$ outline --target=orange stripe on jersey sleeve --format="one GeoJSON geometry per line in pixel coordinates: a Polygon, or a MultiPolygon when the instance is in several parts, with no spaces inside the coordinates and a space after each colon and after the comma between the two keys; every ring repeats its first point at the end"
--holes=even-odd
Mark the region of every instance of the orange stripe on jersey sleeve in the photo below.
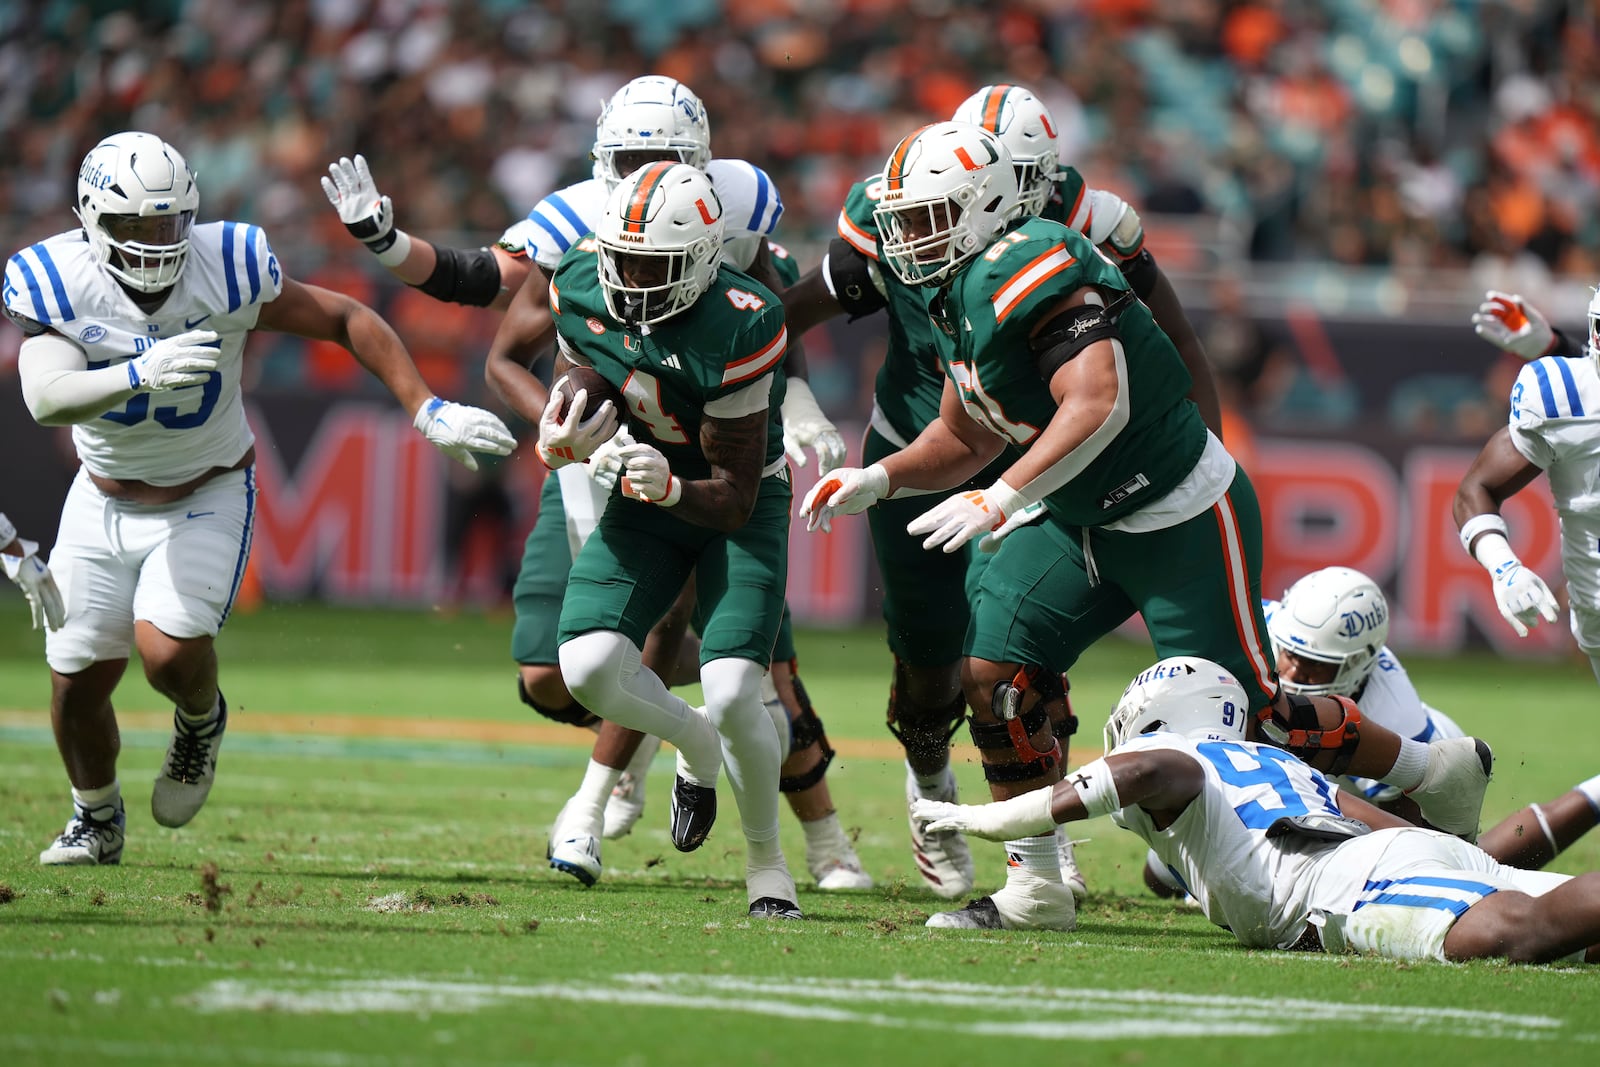
{"type": "Polygon", "coordinates": [[[998,326],[1018,305],[1042,283],[1076,263],[1076,258],[1062,245],[1055,245],[1033,259],[996,290],[992,300],[998,326]]]}
{"type": "Polygon", "coordinates": [[[561,314],[559,303],[559,294],[557,286],[552,282],[548,288],[548,303],[551,310],[556,316],[561,314]]]}
{"type": "Polygon", "coordinates": [[[780,362],[786,352],[787,338],[787,331],[785,326],[774,339],[755,353],[727,365],[721,383],[725,387],[755,378],[769,371],[780,362]]]}
{"type": "Polygon", "coordinates": [[[879,258],[875,238],[851,220],[846,211],[841,210],[838,222],[838,232],[840,237],[858,251],[874,260],[879,258]]]}

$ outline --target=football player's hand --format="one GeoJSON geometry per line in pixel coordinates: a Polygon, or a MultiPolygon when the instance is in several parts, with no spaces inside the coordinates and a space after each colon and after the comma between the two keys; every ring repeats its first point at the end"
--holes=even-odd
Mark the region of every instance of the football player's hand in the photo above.
{"type": "Polygon", "coordinates": [[[928,832],[955,831],[992,840],[1008,840],[1032,836],[1052,830],[1057,825],[1052,814],[1053,787],[1044,787],[1007,800],[985,804],[969,805],[918,798],[911,803],[910,818],[924,824],[928,832]]]}
{"type": "Polygon", "coordinates": [[[831,532],[831,521],[834,516],[861,513],[887,495],[890,489],[888,475],[882,465],[876,463],[866,468],[843,467],[832,470],[808,491],[800,510],[800,516],[807,519],[807,531],[831,532]]]}
{"type": "Polygon", "coordinates": [[[1022,511],[1024,505],[1016,492],[1000,480],[987,488],[952,495],[908,524],[907,532],[914,535],[927,535],[921,546],[927,551],[941,546],[945,553],[953,553],[981,534],[998,532],[1010,513],[1022,511]]]}
{"type": "Polygon", "coordinates": [[[321,179],[322,188],[349,232],[376,254],[386,252],[395,242],[394,210],[391,199],[378,193],[366,160],[358,153],[354,158],[342,157],[328,168],[329,174],[321,179]]]}
{"type": "Polygon", "coordinates": [[[608,495],[617,484],[624,467],[623,449],[636,443],[624,424],[612,437],[599,445],[590,457],[590,477],[608,495]]]}
{"type": "Polygon", "coordinates": [[[60,630],[64,621],[64,604],[58,588],[48,568],[37,556],[38,544],[18,537],[14,543],[22,549],[22,555],[0,554],[0,562],[9,578],[18,585],[29,602],[34,630],[46,625],[50,630],[60,630]]]}
{"type": "Polygon", "coordinates": [[[215,371],[221,353],[218,334],[210,330],[193,330],[157,342],[127,364],[130,385],[142,392],[164,391],[204,384],[210,372],[215,371]]]}
{"type": "Polygon", "coordinates": [[[1555,622],[1558,616],[1558,604],[1548,586],[1536,573],[1515,559],[1498,566],[1493,573],[1493,584],[1496,601],[1501,614],[1520,637],[1527,637],[1530,627],[1538,626],[1541,616],[1547,622],[1555,622]]]}
{"type": "Polygon", "coordinates": [[[803,379],[789,378],[782,408],[783,444],[788,457],[797,467],[804,467],[807,461],[804,449],[810,446],[816,450],[819,474],[824,475],[844,462],[847,445],[836,427],[821,411],[808,384],[803,379]]]}
{"type": "Polygon", "coordinates": [[[1538,359],[1547,353],[1555,342],[1554,333],[1548,321],[1537,308],[1525,303],[1520,294],[1510,294],[1490,289],[1471,319],[1477,335],[1484,340],[1525,360],[1538,359]]]}
{"type": "Polygon", "coordinates": [[[587,461],[599,446],[615,434],[620,424],[616,410],[608,398],[586,421],[588,398],[587,390],[580,389],[573,393],[569,402],[560,386],[563,379],[553,385],[539,422],[538,454],[548,468],[557,469],[570,463],[587,461]]]}
{"type": "Polygon", "coordinates": [[[621,486],[623,494],[641,501],[667,507],[675,505],[681,497],[683,483],[671,473],[667,458],[657,448],[645,443],[634,443],[618,450],[623,463],[621,486]]]}
{"type": "Polygon", "coordinates": [[[999,527],[984,536],[979,542],[980,552],[991,554],[998,550],[1002,541],[1016,528],[1034,523],[1044,516],[1046,510],[1042,501],[1028,505],[1008,516],[999,527]]]}
{"type": "Polygon", "coordinates": [[[478,463],[472,452],[482,452],[497,455],[508,455],[516,445],[515,439],[501,420],[489,411],[432,397],[419,408],[414,418],[414,426],[445,455],[461,463],[470,470],[478,470],[478,463]]]}

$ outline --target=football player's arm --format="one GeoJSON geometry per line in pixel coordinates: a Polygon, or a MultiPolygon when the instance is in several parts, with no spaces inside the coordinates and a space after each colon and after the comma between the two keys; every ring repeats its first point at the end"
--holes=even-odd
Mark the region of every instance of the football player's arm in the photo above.
{"type": "Polygon", "coordinates": [[[943,386],[939,418],[934,420],[905,448],[886,457],[880,462],[888,476],[889,495],[906,496],[921,492],[936,492],[966,482],[986,466],[1005,448],[1005,442],[970,417],[963,406],[953,384],[947,379],[943,386]]]}
{"type": "Polygon", "coordinates": [[[358,154],[352,159],[344,157],[329,166],[329,174],[321,179],[322,188],[349,232],[375,254],[381,264],[406,284],[442,301],[504,309],[531,269],[526,256],[497,244],[490,248],[466,249],[440,247],[396,227],[392,200],[378,192],[364,157],[358,154]]]}
{"type": "Polygon", "coordinates": [[[215,332],[197,329],[157,342],[132,360],[90,370],[86,351],[76,343],[34,322],[19,352],[18,375],[25,404],[38,423],[50,426],[74,425],[95,419],[138,394],[203,384],[215,368],[219,354],[215,332]]]}
{"type": "Polygon", "coordinates": [[[541,267],[531,271],[510,303],[491,344],[485,365],[485,380],[497,396],[517,415],[533,425],[537,425],[548,398],[547,388],[531,370],[532,365],[549,351],[556,333],[549,303],[549,279],[541,267]]]}
{"type": "Polygon", "coordinates": [[[752,513],[759,490],[767,447],[769,412],[764,408],[760,411],[731,418],[706,417],[702,420],[699,444],[711,470],[709,478],[682,481],[682,496],[671,512],[691,523],[730,533],[744,526],[752,513]]]}
{"type": "Polygon", "coordinates": [[[1526,637],[1530,629],[1542,620],[1554,623],[1559,613],[1558,603],[1548,586],[1538,574],[1524,565],[1509,545],[1509,530],[1499,511],[1500,504],[1535,479],[1542,469],[1520,451],[1509,426],[1501,428],[1485,445],[1460,483],[1452,509],[1463,548],[1489,573],[1498,611],[1520,637],[1526,637]]]}
{"type": "Polygon", "coordinates": [[[1140,293],[1141,297],[1150,309],[1157,325],[1173,343],[1192,379],[1189,397],[1197,406],[1206,425],[1220,440],[1223,434],[1220,402],[1212,370],[1200,339],[1189,320],[1168,278],[1151,258],[1149,265],[1152,274],[1147,293],[1140,293]]]}
{"type": "Polygon", "coordinates": [[[1363,798],[1343,789],[1338,789],[1334,795],[1334,800],[1343,815],[1363,822],[1374,830],[1415,827],[1414,824],[1367,801],[1363,798]]]}
{"type": "MultiPolygon", "coordinates": [[[[1489,514],[1498,515],[1503,502],[1536,479],[1542,470],[1525,457],[1513,444],[1509,427],[1501,427],[1485,444],[1458,486],[1453,505],[1453,516],[1459,529],[1475,516],[1489,514]]],[[[1468,544],[1469,553],[1474,551],[1474,545],[1468,544]]]]}
{"type": "Polygon", "coordinates": [[[915,800],[910,814],[934,832],[953,830],[995,840],[1007,840],[1045,833],[1060,824],[1107,815],[1124,807],[1137,806],[1149,812],[1158,829],[1168,827],[1205,788],[1204,771],[1197,760],[1185,753],[1170,749],[1155,748],[1132,752],[1119,752],[1089,762],[1054,785],[1007,800],[974,806],[922,799],[915,800]]]}

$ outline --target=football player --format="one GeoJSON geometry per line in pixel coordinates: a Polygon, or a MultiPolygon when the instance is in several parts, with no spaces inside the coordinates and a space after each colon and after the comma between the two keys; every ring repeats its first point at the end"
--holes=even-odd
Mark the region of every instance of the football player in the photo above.
{"type": "MultiPolygon", "coordinates": [[[[592,178],[548,195],[490,249],[465,250],[440,247],[395,228],[391,201],[378,193],[362,158],[335,163],[323,186],[348,227],[401,279],[438,299],[506,309],[506,318],[487,359],[486,374],[493,389],[523,418],[538,425],[547,393],[529,366],[552,348],[554,333],[547,297],[548,282],[564,252],[598,225],[608,193],[637,167],[667,158],[704,169],[726,208],[726,258],[770,287],[781,288],[798,274],[792,256],[767,241],[783,210],[777,188],[760,168],[742,160],[711,158],[708,118],[702,103],[686,85],[652,74],[631,80],[608,101],[597,122],[592,178]]],[[[551,866],[590,886],[601,876],[600,840],[628,834],[643,811],[646,773],[660,742],[598,718],[574,700],[559,671],[556,652],[557,624],[571,558],[591,532],[616,483],[621,435],[603,443],[588,464],[567,466],[545,482],[535,526],[527,540],[515,590],[516,622],[512,642],[521,699],[548,718],[596,729],[599,734],[583,783],[557,816],[549,845],[551,866]]],[[[808,868],[822,889],[858,889],[872,886],[839,822],[824,775],[833,752],[797,673],[792,630],[786,611],[764,690],[766,701],[784,706],[793,724],[793,749],[785,764],[782,788],[806,835],[808,868]]],[[[824,470],[842,461],[845,443],[812,398],[797,345],[784,369],[791,378],[783,406],[785,451],[801,465],[810,446],[824,470]]],[[[645,662],[672,685],[696,681],[694,640],[685,636],[695,598],[692,582],[645,642],[645,662]]]]}
{"type": "MultiPolygon", "coordinates": [[[[678,750],[670,829],[675,848],[689,852],[703,844],[715,818],[718,765],[725,763],[747,843],[747,889],[751,916],[800,919],[795,890],[778,841],[778,783],[787,730],[762,706],[761,685],[783,615],[791,494],[780,423],[787,337],[782,303],[751,275],[723,264],[723,207],[704,171],[664,160],[635,171],[612,191],[594,235],[568,249],[549,284],[549,303],[565,358],[599,373],[626,397],[635,443],[623,445],[621,485],[573,562],[560,622],[560,668],[575,696],[605,718],[670,741],[678,750]],[[690,707],[640,660],[644,637],[693,573],[702,625],[699,658],[705,708],[690,707]]],[[[540,451],[553,467],[584,460],[607,432],[601,414],[584,419],[585,392],[579,391],[564,415],[561,402],[547,405],[540,425],[540,451]]]]}
{"type": "Polygon", "coordinates": [[[37,557],[38,546],[37,542],[21,538],[7,516],[0,511],[0,565],[11,580],[18,585],[29,604],[34,630],[45,626],[52,630],[60,630],[64,617],[64,607],[59,590],[46,564],[37,557]]]}
{"type": "MultiPolygon", "coordinates": [[[[957,786],[949,765],[949,744],[967,712],[960,682],[961,653],[979,573],[990,556],[973,546],[954,553],[927,553],[905,527],[931,503],[927,499],[887,500],[868,513],[870,534],[883,585],[882,606],[894,663],[887,717],[889,728],[905,747],[907,804],[917,796],[954,801],[957,786]]],[[[883,309],[888,315],[888,347],[875,384],[873,411],[864,446],[864,460],[871,464],[905,445],[937,418],[944,378],[923,296],[882,265],[882,235],[873,214],[883,195],[883,175],[873,175],[850,189],[825,260],[784,295],[794,335],[841,313],[854,319],[883,309]]],[[[1220,413],[1204,352],[1170,285],[1145,245],[1142,224],[1133,207],[1109,192],[1089,188],[1075,168],[1060,166],[1057,124],[1040,99],[1024,87],[1002,84],[983,87],[961,104],[953,118],[992,131],[1009,150],[1018,185],[1017,211],[1063,223],[1085,235],[1119,268],[1183,356],[1193,382],[1191,393],[1210,427],[1220,434],[1220,413]]],[[[966,844],[954,833],[928,835],[919,822],[911,824],[912,853],[920,875],[934,893],[951,900],[966,895],[974,885],[974,863],[966,844]]],[[[1063,743],[1073,727],[1063,680],[1045,679],[1062,691],[1047,702],[1063,743]]],[[[1067,837],[1060,837],[1062,875],[1080,898],[1086,888],[1067,837]]],[[[979,489],[992,483],[1010,462],[1004,456],[959,489],[979,489]]]]}
{"type": "Polygon", "coordinates": [[[431,443],[471,468],[473,450],[508,455],[516,441],[494,414],[433,397],[399,338],[375,312],[346,296],[289,279],[260,227],[229,221],[194,225],[200,199],[194,176],[178,151],[150,133],[126,132],[108,137],[87,154],[79,171],[75,209],[83,227],[46,238],[11,256],[5,271],[4,310],[26,335],[19,358],[20,387],[31,414],[43,425],[70,425],[81,466],[66,499],[51,564],[67,609],[62,626],[47,635],[54,732],[73,789],[74,813],[64,832],[39,857],[43,864],[116,864],[123,850],[125,818],[116,772],[119,739],[111,697],[136,644],[150,685],[175,703],[173,737],[152,794],[152,815],[161,826],[182,827],[200,810],[212,785],[227,719],[213,640],[230,612],[248,557],[255,510],[254,438],[243,411],[240,380],[245,336],[258,328],[339,343],[390,389],[431,443]]]}
{"type": "Polygon", "coordinates": [[[1600,872],[1575,876],[1511,869],[1458,837],[1416,827],[1337,788],[1321,773],[1278,749],[1246,740],[1254,697],[1220,664],[1193,657],[1171,657],[1135,677],[1106,724],[1106,753],[1056,785],[1008,800],[975,807],[919,800],[914,813],[938,826],[998,840],[1034,833],[1058,823],[1108,815],[1149,844],[1210,918],[1248,947],[1356,952],[1403,960],[1501,958],[1516,962],[1600,962],[1600,872]]]}
{"type": "MultiPolygon", "coordinates": [[[[1066,672],[1085,649],[1139,610],[1159,651],[1214,659],[1246,679],[1261,736],[1335,773],[1350,771],[1411,789],[1433,822],[1459,832],[1475,832],[1491,759],[1487,747],[1469,738],[1426,746],[1363,721],[1347,697],[1298,697],[1280,689],[1267,649],[1260,599],[1261,520],[1250,481],[1200,415],[1181,356],[1117,266],[1070,226],[1014,215],[1015,175],[1006,147],[991,132],[970,124],[947,122],[923,127],[901,141],[886,165],[877,215],[885,265],[925,298],[946,376],[939,416],[907,447],[868,467],[837,469],[809,492],[801,510],[813,528],[891,497],[960,485],[1010,451],[1005,471],[989,485],[946,498],[907,525],[928,550],[955,552],[1043,501],[1044,519],[1011,529],[980,578],[961,668],[973,733],[994,798],[1005,799],[1060,780],[1063,762],[1041,702],[1050,694],[1039,682],[1066,672]]],[[[1008,840],[1007,885],[961,910],[931,917],[932,927],[1072,928],[1075,909],[1049,838],[1008,840]]]]}
{"type": "Polygon", "coordinates": [[[1600,680],[1600,568],[1595,551],[1600,542],[1600,497],[1593,488],[1600,461],[1600,307],[1600,292],[1587,305],[1588,343],[1581,351],[1549,326],[1542,315],[1517,297],[1492,292],[1474,319],[1479,335],[1531,361],[1521,369],[1510,395],[1510,419],[1485,444],[1459,485],[1452,509],[1464,549],[1488,571],[1499,611],[1518,636],[1526,636],[1530,627],[1558,619],[1558,603],[1541,576],[1523,564],[1509,544],[1510,531],[1499,510],[1503,502],[1544,473],[1554,498],[1561,530],[1563,571],[1567,585],[1571,632],[1600,680]]]}

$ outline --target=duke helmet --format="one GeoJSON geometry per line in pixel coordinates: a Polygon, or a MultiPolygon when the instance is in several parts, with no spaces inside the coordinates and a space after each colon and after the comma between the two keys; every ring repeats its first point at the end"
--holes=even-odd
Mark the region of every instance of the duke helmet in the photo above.
{"type": "Polygon", "coordinates": [[[669,157],[703,170],[711,158],[709,120],[703,103],[691,89],[670,77],[649,74],[629,81],[606,103],[597,122],[597,131],[593,149],[594,177],[603,181],[609,191],[645,163],[669,157]]]}
{"type": "Polygon", "coordinates": [[[1358,570],[1336,566],[1310,572],[1292,585],[1267,624],[1275,653],[1288,652],[1302,658],[1334,666],[1336,670],[1330,682],[1315,685],[1281,680],[1282,687],[1290,692],[1307,696],[1335,694],[1354,698],[1369,677],[1388,636],[1389,614],[1386,599],[1377,584],[1358,570]]]}
{"type": "Polygon", "coordinates": [[[78,178],[75,212],[82,223],[92,254],[115,278],[134,290],[148,293],[161,292],[176,283],[187,258],[190,233],[200,200],[194,174],[180,153],[156,135],[131,130],[102,139],[84,158],[78,178]]]}
{"type": "Polygon", "coordinates": [[[1105,726],[1105,746],[1107,753],[1141,734],[1163,731],[1189,737],[1206,737],[1222,740],[1244,740],[1250,707],[1245,690],[1228,670],[1217,663],[1197,657],[1179,656],[1166,658],[1139,674],[1126,688],[1105,726]]]}

